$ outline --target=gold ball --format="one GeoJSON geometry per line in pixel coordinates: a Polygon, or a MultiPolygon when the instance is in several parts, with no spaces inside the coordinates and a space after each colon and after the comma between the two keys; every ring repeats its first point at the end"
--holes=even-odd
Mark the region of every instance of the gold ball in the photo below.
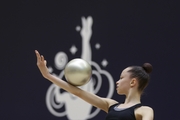
{"type": "Polygon", "coordinates": [[[87,81],[88,83],[90,79],[92,74],[92,69],[89,63],[86,61],[82,59],[78,58],[74,59],[68,62],[65,68],[64,73],[65,77],[68,82],[69,83],[75,86],[81,86],[87,83],[87,81]]]}

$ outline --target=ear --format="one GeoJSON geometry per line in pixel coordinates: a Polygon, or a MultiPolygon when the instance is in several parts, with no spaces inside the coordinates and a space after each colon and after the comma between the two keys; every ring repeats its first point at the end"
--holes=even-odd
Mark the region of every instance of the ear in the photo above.
{"type": "Polygon", "coordinates": [[[135,78],[131,79],[130,84],[131,87],[133,87],[137,84],[137,80],[138,79],[135,78]]]}

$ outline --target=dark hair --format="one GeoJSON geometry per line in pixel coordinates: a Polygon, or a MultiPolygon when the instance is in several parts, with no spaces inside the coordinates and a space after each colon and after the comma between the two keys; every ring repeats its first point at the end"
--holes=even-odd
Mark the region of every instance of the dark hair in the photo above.
{"type": "Polygon", "coordinates": [[[138,89],[141,93],[143,91],[148,84],[149,83],[149,79],[150,79],[149,75],[152,71],[153,68],[151,64],[149,63],[145,63],[141,66],[130,66],[131,69],[127,72],[130,72],[131,73],[131,77],[133,78],[137,78],[138,82],[139,80],[139,85],[138,89]]]}

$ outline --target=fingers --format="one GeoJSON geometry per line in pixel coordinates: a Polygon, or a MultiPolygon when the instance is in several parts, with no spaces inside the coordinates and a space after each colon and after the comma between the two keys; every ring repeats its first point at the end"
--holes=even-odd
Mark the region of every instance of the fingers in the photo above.
{"type": "Polygon", "coordinates": [[[41,61],[44,61],[44,57],[45,56],[41,55],[41,61]]]}
{"type": "Polygon", "coordinates": [[[37,61],[41,61],[41,58],[39,53],[36,49],[35,51],[36,57],[37,57],[37,61]]]}
{"type": "Polygon", "coordinates": [[[37,62],[42,62],[47,63],[46,60],[45,60],[43,55],[40,55],[38,51],[36,49],[35,51],[37,59],[37,62]]]}
{"type": "Polygon", "coordinates": [[[44,64],[47,65],[47,61],[45,59],[44,64]]]}

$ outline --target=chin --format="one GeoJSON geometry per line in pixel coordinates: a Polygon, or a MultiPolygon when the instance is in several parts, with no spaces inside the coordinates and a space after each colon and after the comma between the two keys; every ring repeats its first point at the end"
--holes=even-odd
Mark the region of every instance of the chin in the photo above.
{"type": "Polygon", "coordinates": [[[122,95],[123,95],[125,94],[119,91],[117,91],[117,94],[122,95]]]}

